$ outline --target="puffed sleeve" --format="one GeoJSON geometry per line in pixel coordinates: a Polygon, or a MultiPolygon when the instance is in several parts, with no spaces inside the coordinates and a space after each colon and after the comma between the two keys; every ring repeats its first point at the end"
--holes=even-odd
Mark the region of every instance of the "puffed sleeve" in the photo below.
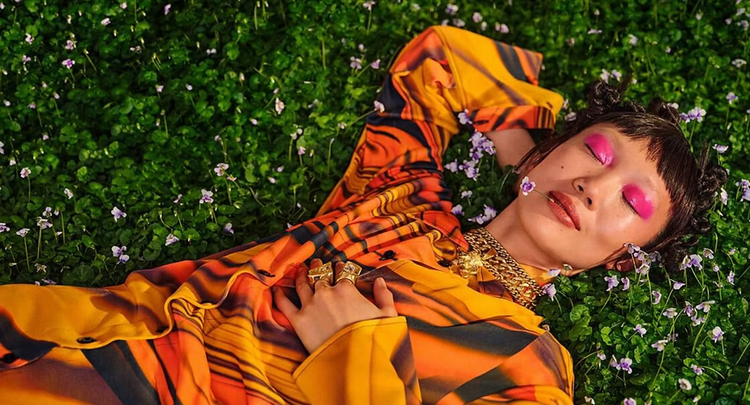
{"type": "Polygon", "coordinates": [[[395,60],[389,70],[375,104],[379,111],[370,114],[349,166],[342,178],[318,213],[323,214],[343,205],[352,203],[373,190],[378,191],[418,176],[442,176],[442,157],[452,136],[458,133],[460,128],[457,114],[464,113],[474,123],[475,129],[481,132],[514,128],[537,129],[552,129],[563,101],[559,94],[538,86],[537,75],[541,65],[541,54],[505,44],[471,32],[451,27],[434,26],[429,28],[408,43],[395,60]]]}

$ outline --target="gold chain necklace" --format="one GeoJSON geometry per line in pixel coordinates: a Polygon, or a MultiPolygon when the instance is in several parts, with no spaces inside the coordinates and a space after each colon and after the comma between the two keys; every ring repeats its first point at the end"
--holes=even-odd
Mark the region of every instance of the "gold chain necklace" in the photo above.
{"type": "Polygon", "coordinates": [[[493,236],[484,228],[478,228],[467,232],[463,235],[469,244],[471,249],[467,252],[459,250],[458,255],[450,267],[452,271],[465,278],[475,276],[482,268],[486,269],[501,283],[511,295],[515,302],[533,311],[538,297],[543,294],[543,290],[533,278],[528,275],[493,236]]]}

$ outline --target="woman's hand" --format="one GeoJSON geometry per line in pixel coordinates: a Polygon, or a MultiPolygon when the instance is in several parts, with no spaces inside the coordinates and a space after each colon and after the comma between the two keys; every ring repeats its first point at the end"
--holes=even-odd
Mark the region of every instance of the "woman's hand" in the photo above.
{"type": "MultiPolygon", "coordinates": [[[[307,269],[300,268],[296,276],[296,290],[300,300],[301,308],[297,308],[284,294],[280,288],[275,287],[273,292],[276,305],[279,309],[289,320],[292,326],[309,353],[312,353],[327,340],[340,330],[349,325],[360,321],[378,318],[398,316],[394,306],[393,295],[387,288],[385,281],[381,278],[377,279],[373,287],[374,305],[359,292],[352,282],[345,279],[338,281],[335,286],[331,286],[327,281],[323,280],[316,282],[314,288],[309,285],[307,277],[307,269]]],[[[344,262],[337,262],[334,267],[334,281],[344,266],[344,262]]],[[[314,259],[311,263],[312,268],[320,267],[323,263],[318,259],[314,259]]]]}

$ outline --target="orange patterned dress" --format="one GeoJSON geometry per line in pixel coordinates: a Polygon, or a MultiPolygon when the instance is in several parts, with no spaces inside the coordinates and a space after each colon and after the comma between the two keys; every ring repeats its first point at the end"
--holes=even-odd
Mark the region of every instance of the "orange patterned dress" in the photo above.
{"type": "MultiPolygon", "coordinates": [[[[459,131],[456,113],[466,110],[479,132],[512,128],[552,128],[563,98],[536,85],[541,55],[455,28],[433,26],[407,44],[390,69],[378,98],[386,110],[370,115],[349,167],[315,218],[273,236],[194,261],[184,261],[132,273],[122,285],[105,288],[58,286],[6,285],[0,287],[0,402],[18,404],[389,404],[475,404],[510,403],[572,404],[573,373],[570,354],[540,325],[541,318],[514,302],[490,273],[480,273],[474,287],[442,265],[467,246],[451,208],[451,193],[444,182],[441,159],[451,137],[459,131]],[[394,296],[398,317],[357,322],[340,331],[314,352],[308,354],[285,318],[273,305],[271,286],[292,286],[295,267],[313,258],[351,260],[364,267],[356,287],[370,299],[374,280],[383,276],[394,296]]],[[[523,266],[535,278],[544,283],[541,270],[523,266]]]]}

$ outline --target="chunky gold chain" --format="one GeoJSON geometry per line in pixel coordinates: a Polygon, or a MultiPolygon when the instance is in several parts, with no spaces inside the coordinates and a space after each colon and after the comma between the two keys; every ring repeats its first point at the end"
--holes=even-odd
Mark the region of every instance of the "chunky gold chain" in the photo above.
{"type": "Polygon", "coordinates": [[[515,302],[533,311],[538,297],[543,294],[543,290],[534,279],[527,274],[493,236],[484,228],[478,228],[464,233],[464,237],[470,245],[470,252],[465,252],[459,249],[458,256],[452,263],[451,270],[465,278],[475,276],[483,268],[487,269],[497,280],[501,282],[513,298],[515,302]]]}

